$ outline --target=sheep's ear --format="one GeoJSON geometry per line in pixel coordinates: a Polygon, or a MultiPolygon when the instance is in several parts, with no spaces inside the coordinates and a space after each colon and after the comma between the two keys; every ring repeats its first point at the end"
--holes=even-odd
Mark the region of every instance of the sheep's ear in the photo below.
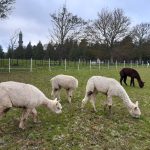
{"type": "Polygon", "coordinates": [[[56,97],[54,100],[57,101],[58,101],[56,97]]]}
{"type": "Polygon", "coordinates": [[[138,102],[137,100],[135,104],[136,106],[137,108],[138,106],[138,102]]]}
{"type": "Polygon", "coordinates": [[[58,102],[60,102],[60,100],[56,98],[54,100],[58,102]]]}

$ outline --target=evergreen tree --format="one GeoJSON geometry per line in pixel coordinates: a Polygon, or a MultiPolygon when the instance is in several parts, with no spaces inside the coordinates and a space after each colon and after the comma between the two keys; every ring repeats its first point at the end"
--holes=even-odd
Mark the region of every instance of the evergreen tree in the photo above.
{"type": "Polygon", "coordinates": [[[35,44],[32,48],[32,55],[33,59],[36,59],[36,48],[35,44]]]}
{"type": "Polygon", "coordinates": [[[4,54],[2,46],[0,44],[0,58],[4,58],[4,54]]]}
{"type": "Polygon", "coordinates": [[[80,43],[79,44],[79,54],[78,55],[83,58],[86,58],[88,51],[88,43],[86,39],[82,39],[80,43]]]}
{"type": "Polygon", "coordinates": [[[44,52],[42,43],[39,41],[39,43],[38,43],[34,52],[35,59],[42,60],[44,57],[44,52]]]}
{"type": "Polygon", "coordinates": [[[13,56],[13,51],[10,45],[9,44],[8,50],[6,54],[7,59],[8,58],[11,58],[12,60],[13,56]]]}
{"type": "Polygon", "coordinates": [[[70,55],[69,55],[71,50],[74,46],[74,42],[73,39],[66,39],[64,45],[63,57],[67,59],[71,58],[70,57],[70,55]]]}
{"type": "Polygon", "coordinates": [[[114,58],[117,60],[123,60],[121,61],[125,60],[129,60],[134,59],[137,57],[137,53],[135,53],[135,50],[134,45],[132,41],[132,38],[130,36],[126,36],[124,39],[117,44],[115,49],[114,50],[114,58]]]}
{"type": "Polygon", "coordinates": [[[25,51],[23,47],[21,46],[20,46],[17,48],[16,49],[14,52],[14,58],[17,59],[24,59],[25,57],[25,51]]]}
{"type": "Polygon", "coordinates": [[[79,53],[79,49],[77,41],[73,41],[73,44],[71,49],[69,53],[69,57],[73,60],[78,60],[80,57],[79,53]]]}
{"type": "Polygon", "coordinates": [[[54,45],[53,47],[52,43],[49,43],[47,46],[47,48],[45,52],[45,58],[49,58],[54,60],[55,58],[56,60],[56,53],[55,55],[54,45]]]}
{"type": "Polygon", "coordinates": [[[25,58],[28,59],[32,58],[32,47],[31,42],[29,42],[25,50],[25,58]]]}

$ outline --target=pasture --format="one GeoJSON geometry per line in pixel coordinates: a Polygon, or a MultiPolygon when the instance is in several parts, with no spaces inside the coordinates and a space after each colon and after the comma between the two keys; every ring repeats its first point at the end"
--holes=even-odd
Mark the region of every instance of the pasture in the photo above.
{"type": "MultiPolygon", "coordinates": [[[[84,96],[86,83],[89,77],[96,75],[101,75],[116,78],[119,82],[119,73],[120,67],[116,70],[115,66],[109,69],[105,68],[101,68],[100,70],[93,68],[90,71],[88,66],[79,70],[72,68],[65,70],[61,68],[53,69],[49,72],[48,69],[37,69],[32,72],[26,71],[12,71],[11,73],[5,72],[0,72],[0,82],[11,80],[33,84],[43,91],[47,97],[51,98],[51,90],[50,79],[57,74],[66,74],[74,76],[79,80],[79,86],[73,95],[72,104],[68,103],[65,91],[61,90],[61,102],[63,109],[62,108],[63,114],[54,114],[47,109],[41,106],[37,109],[39,122],[37,123],[33,123],[32,118],[29,118],[26,130],[22,130],[18,128],[19,119],[22,109],[14,108],[7,113],[6,117],[0,118],[0,149],[19,149],[23,150],[28,149],[53,150],[116,150],[146,150],[150,149],[150,91],[150,81],[149,79],[150,69],[142,66],[134,69],[137,69],[141,76],[142,80],[146,82],[143,89],[140,88],[135,80],[135,88],[123,85],[132,101],[134,102],[138,99],[142,115],[140,119],[135,119],[131,117],[121,99],[117,97],[113,97],[112,115],[110,117],[103,109],[103,103],[106,97],[99,93],[97,97],[96,106],[98,112],[93,112],[93,108],[89,102],[81,112],[81,102],[84,96]]],[[[127,82],[129,86],[129,78],[127,82]]]]}

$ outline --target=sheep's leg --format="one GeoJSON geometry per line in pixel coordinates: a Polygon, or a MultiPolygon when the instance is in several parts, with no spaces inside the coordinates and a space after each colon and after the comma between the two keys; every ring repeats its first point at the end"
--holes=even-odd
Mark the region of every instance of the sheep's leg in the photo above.
{"type": "Polygon", "coordinates": [[[0,117],[1,117],[8,112],[11,107],[8,107],[8,108],[0,106],[0,117]]]}
{"type": "Polygon", "coordinates": [[[82,108],[83,109],[90,98],[88,98],[90,97],[86,95],[82,101],[81,109],[82,108]]]}
{"type": "Polygon", "coordinates": [[[112,96],[108,95],[107,94],[107,99],[106,99],[104,107],[104,111],[106,111],[107,105],[109,109],[109,114],[111,114],[112,109],[111,111],[112,105],[112,96]]]}
{"type": "Polygon", "coordinates": [[[121,76],[120,79],[120,84],[122,85],[123,76],[121,76]]]}
{"type": "Polygon", "coordinates": [[[57,92],[57,99],[60,100],[61,100],[60,97],[60,88],[57,92]]]}
{"type": "Polygon", "coordinates": [[[53,88],[51,94],[52,98],[56,98],[54,96],[54,91],[53,88]]]}
{"type": "Polygon", "coordinates": [[[133,80],[133,87],[135,87],[134,77],[133,80]]]}
{"type": "Polygon", "coordinates": [[[67,94],[69,103],[71,103],[72,94],[73,90],[69,89],[66,90],[67,94]]]}
{"type": "Polygon", "coordinates": [[[124,76],[124,81],[125,85],[127,85],[126,80],[127,80],[127,76],[124,76]]]}
{"type": "MultiPolygon", "coordinates": [[[[91,100],[93,93],[93,91],[88,91],[90,92],[87,92],[83,100],[82,99],[82,104],[81,108],[83,109],[86,103],[90,100],[91,100]]],[[[93,105],[93,104],[92,103],[92,105],[93,105]]]]}
{"type": "MultiPolygon", "coordinates": [[[[4,116],[5,113],[6,115],[6,113],[11,107],[6,108],[5,106],[5,108],[2,106],[0,106],[0,118],[4,116]]],[[[4,132],[2,128],[0,126],[0,131],[3,132],[4,132]]]]}
{"type": "Polygon", "coordinates": [[[108,104],[107,96],[106,95],[106,100],[104,102],[104,112],[107,110],[108,104]]]}
{"type": "Polygon", "coordinates": [[[134,79],[135,78],[131,77],[130,86],[132,86],[133,85],[134,87],[134,79]]]}
{"type": "Polygon", "coordinates": [[[33,120],[35,124],[37,121],[37,112],[35,108],[33,109],[32,109],[31,113],[33,116],[33,120]]]}
{"type": "Polygon", "coordinates": [[[59,101],[60,99],[60,89],[54,89],[53,94],[55,99],[56,97],[59,101]]]}
{"type": "Polygon", "coordinates": [[[108,104],[107,102],[109,110],[109,114],[113,113],[112,112],[112,96],[109,96],[108,94],[107,98],[108,104]]]}
{"type": "Polygon", "coordinates": [[[26,120],[27,120],[28,117],[32,110],[33,109],[25,109],[22,114],[21,120],[20,118],[19,128],[24,129],[25,129],[25,125],[24,125],[26,120]]]}
{"type": "Polygon", "coordinates": [[[107,107],[107,98],[104,102],[104,113],[106,111],[107,107]]]}
{"type": "Polygon", "coordinates": [[[1,102],[0,107],[0,117],[1,117],[9,111],[9,110],[12,106],[12,104],[10,98],[7,93],[7,92],[1,89],[0,94],[0,104],[1,102]]]}
{"type": "Polygon", "coordinates": [[[1,105],[0,107],[0,117],[2,117],[4,113],[4,109],[1,105]]]}
{"type": "Polygon", "coordinates": [[[93,107],[95,112],[97,112],[95,105],[96,99],[96,95],[93,93],[91,96],[91,97],[90,101],[93,107]]]}
{"type": "Polygon", "coordinates": [[[0,107],[0,116],[1,118],[4,114],[4,110],[6,110],[2,107],[0,107]]]}
{"type": "Polygon", "coordinates": [[[133,87],[135,86],[134,81],[134,76],[132,79],[132,83],[133,87]]]}

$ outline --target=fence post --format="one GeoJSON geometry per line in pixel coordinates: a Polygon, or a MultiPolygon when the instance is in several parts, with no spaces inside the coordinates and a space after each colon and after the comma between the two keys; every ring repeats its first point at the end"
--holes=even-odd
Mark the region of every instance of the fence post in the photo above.
{"type": "Polygon", "coordinates": [[[108,70],[109,68],[109,59],[108,61],[108,70]]]}
{"type": "Polygon", "coordinates": [[[124,59],[124,69],[126,64],[125,60],[124,59]]]}
{"type": "Polygon", "coordinates": [[[91,70],[91,59],[90,61],[90,72],[91,70]]]}
{"type": "Polygon", "coordinates": [[[131,69],[132,67],[132,59],[130,63],[131,69]]]}
{"type": "Polygon", "coordinates": [[[11,70],[10,65],[10,57],[9,60],[9,74],[11,70]]]}
{"type": "Polygon", "coordinates": [[[100,59],[98,59],[99,61],[98,60],[99,64],[99,72],[101,67],[101,65],[100,67],[101,63],[100,59]]]}
{"type": "Polygon", "coordinates": [[[137,61],[137,69],[138,67],[138,59],[137,61]]]}
{"type": "Polygon", "coordinates": [[[147,69],[149,66],[149,62],[147,60],[147,69]]]}
{"type": "Polygon", "coordinates": [[[80,68],[80,60],[79,58],[78,65],[78,72],[80,68]]]}
{"type": "Polygon", "coordinates": [[[32,72],[32,59],[31,57],[30,68],[30,72],[32,72]]]}
{"type": "Polygon", "coordinates": [[[66,58],[65,60],[65,72],[66,70],[66,58]]]}
{"type": "Polygon", "coordinates": [[[144,63],[142,60],[142,68],[144,63]]]}
{"type": "Polygon", "coordinates": [[[118,68],[117,63],[117,59],[115,65],[116,63],[116,71],[118,68]]]}
{"type": "Polygon", "coordinates": [[[49,71],[51,71],[51,69],[50,58],[49,59],[49,71]]]}

